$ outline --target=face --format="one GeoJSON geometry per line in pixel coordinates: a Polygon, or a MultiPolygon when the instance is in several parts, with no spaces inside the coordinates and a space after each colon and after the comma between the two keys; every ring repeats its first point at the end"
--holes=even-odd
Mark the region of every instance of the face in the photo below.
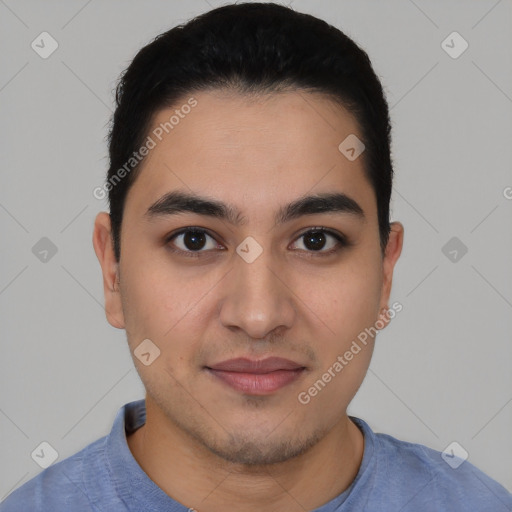
{"type": "Polygon", "coordinates": [[[370,336],[349,359],[344,356],[365,329],[374,326],[383,308],[388,306],[392,272],[402,246],[402,225],[394,223],[386,254],[381,254],[375,194],[363,171],[363,156],[350,161],[337,147],[350,134],[363,138],[353,117],[320,94],[289,92],[253,99],[216,90],[192,95],[198,103],[159,139],[154,132],[174,114],[175,108],[159,111],[149,134],[155,143],[126,199],[121,236],[121,260],[117,265],[109,239],[108,214],[99,214],[95,226],[94,245],[103,268],[107,316],[112,325],[126,329],[129,346],[148,397],[168,425],[190,435],[205,448],[227,460],[240,463],[261,464],[283,461],[306,451],[346,418],[346,408],[361,384],[370,362],[374,341],[370,336]],[[216,203],[176,201],[177,192],[216,203]],[[268,367],[253,362],[273,357],[289,361],[267,360],[268,367]],[[230,366],[224,362],[242,357],[249,368],[236,361],[230,366]],[[135,356],[142,346],[147,365],[135,356]],[[116,273],[120,286],[112,291],[116,273]]]}

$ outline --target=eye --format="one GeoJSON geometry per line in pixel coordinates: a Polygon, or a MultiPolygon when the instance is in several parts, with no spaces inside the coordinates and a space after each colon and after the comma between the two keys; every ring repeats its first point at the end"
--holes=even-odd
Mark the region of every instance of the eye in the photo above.
{"type": "Polygon", "coordinates": [[[301,234],[297,240],[303,240],[303,241],[298,248],[307,252],[312,253],[312,255],[325,256],[335,253],[343,247],[348,246],[348,242],[344,236],[340,234],[321,227],[315,227],[301,234]]]}
{"type": "Polygon", "coordinates": [[[171,235],[166,241],[169,247],[172,252],[182,253],[187,256],[197,257],[200,255],[195,253],[205,252],[207,251],[217,249],[223,250],[224,248],[218,244],[212,236],[207,233],[204,229],[195,227],[189,227],[171,235]],[[174,244],[177,248],[172,247],[174,244]]]}
{"type": "MultiPolygon", "coordinates": [[[[170,251],[189,257],[200,257],[201,253],[217,250],[225,250],[224,247],[216,242],[215,238],[202,228],[196,227],[187,227],[169,236],[165,241],[170,251]]],[[[298,249],[307,253],[312,256],[328,256],[339,251],[342,247],[346,247],[350,245],[344,235],[321,227],[316,227],[308,230],[300,235],[296,240],[303,240],[299,245],[298,249]]],[[[298,244],[295,241],[293,245],[298,244]]]]}

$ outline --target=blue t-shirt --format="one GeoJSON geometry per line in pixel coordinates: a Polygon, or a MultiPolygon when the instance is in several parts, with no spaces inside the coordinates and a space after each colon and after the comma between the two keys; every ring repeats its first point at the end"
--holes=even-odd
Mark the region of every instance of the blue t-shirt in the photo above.
{"type": "MultiPolygon", "coordinates": [[[[508,512],[512,511],[512,494],[466,460],[455,470],[443,459],[440,452],[419,444],[405,442],[388,435],[373,432],[366,421],[350,416],[363,433],[365,442],[362,462],[356,477],[348,489],[313,512],[427,512],[508,512]]],[[[47,468],[9,495],[0,505],[0,512],[164,512],[186,512],[195,504],[181,504],[171,498],[150,479],[135,460],[127,444],[126,436],[144,424],[146,419],[145,400],[141,399],[124,405],[117,414],[110,434],[92,443],[76,454],[47,468]]]]}

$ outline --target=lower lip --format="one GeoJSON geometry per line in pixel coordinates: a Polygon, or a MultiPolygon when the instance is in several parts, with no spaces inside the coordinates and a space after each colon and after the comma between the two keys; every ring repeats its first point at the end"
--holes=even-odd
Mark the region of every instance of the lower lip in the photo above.
{"type": "Polygon", "coordinates": [[[208,371],[228,385],[238,391],[253,395],[264,395],[274,392],[295,381],[302,375],[304,368],[293,370],[280,370],[274,371],[264,374],[244,373],[228,371],[216,370],[208,368],[208,371]]]}

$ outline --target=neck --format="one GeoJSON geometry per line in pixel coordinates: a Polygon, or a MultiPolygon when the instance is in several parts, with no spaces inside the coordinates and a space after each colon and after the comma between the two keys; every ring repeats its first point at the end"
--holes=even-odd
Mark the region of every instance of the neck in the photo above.
{"type": "Polygon", "coordinates": [[[233,507],[240,512],[254,512],[264,510],[312,510],[325,504],[346,490],[354,480],[361,464],[364,450],[364,438],[360,430],[346,415],[316,444],[302,455],[281,463],[257,467],[231,463],[210,452],[207,448],[169,421],[147,396],[146,401],[146,424],[127,437],[128,445],[135,459],[148,476],[167,494],[180,503],[199,512],[219,512],[233,507]]]}

